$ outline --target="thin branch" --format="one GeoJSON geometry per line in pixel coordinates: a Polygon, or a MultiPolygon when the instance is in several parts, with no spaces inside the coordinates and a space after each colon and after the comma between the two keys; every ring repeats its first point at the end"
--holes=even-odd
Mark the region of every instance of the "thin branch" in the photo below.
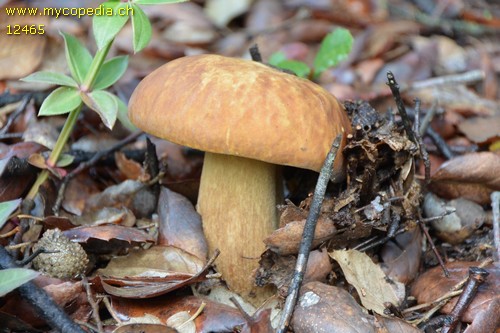
{"type": "Polygon", "coordinates": [[[70,180],[83,171],[97,163],[100,159],[113,152],[120,149],[124,146],[133,141],[143,133],[142,131],[138,131],[131,134],[127,137],[110,148],[96,153],[91,159],[86,162],[82,162],[78,167],[73,170],[64,177],[59,189],[56,201],[53,207],[53,211],[55,215],[58,215],[62,202],[64,198],[64,194],[67,186],[70,180]]]}
{"type": "Polygon", "coordinates": [[[491,194],[492,207],[493,217],[493,235],[494,245],[496,249],[496,261],[499,262],[500,260],[500,191],[496,191],[491,194]]]}
{"type": "Polygon", "coordinates": [[[31,94],[27,94],[22,98],[22,102],[21,103],[13,113],[9,116],[7,121],[3,128],[0,131],[0,136],[2,136],[6,134],[15,120],[25,109],[32,97],[32,95],[31,94]]]}
{"type": "Polygon", "coordinates": [[[397,82],[393,73],[389,71],[387,73],[388,85],[391,90],[394,99],[399,113],[401,117],[407,135],[411,141],[417,144],[417,140],[416,140],[414,131],[412,129],[411,123],[399,91],[399,86],[397,82]]]}
{"type": "Polygon", "coordinates": [[[302,281],[304,276],[317,222],[320,214],[320,210],[325,196],[327,186],[332,174],[333,165],[339,149],[342,135],[338,135],[334,141],[331,148],[321,169],[320,174],[315,189],[308,216],[304,228],[294,273],[288,292],[283,311],[277,330],[278,333],[286,333],[287,329],[289,325],[298,296],[302,281]]]}

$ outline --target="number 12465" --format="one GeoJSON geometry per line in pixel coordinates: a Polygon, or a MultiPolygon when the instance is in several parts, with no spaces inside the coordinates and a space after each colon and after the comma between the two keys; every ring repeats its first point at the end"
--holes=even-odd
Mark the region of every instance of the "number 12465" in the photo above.
{"type": "Polygon", "coordinates": [[[11,25],[10,24],[6,26],[6,34],[9,35],[22,35],[20,34],[29,35],[43,35],[45,32],[44,28],[45,26],[44,24],[32,25],[21,25],[17,24],[11,25]]]}

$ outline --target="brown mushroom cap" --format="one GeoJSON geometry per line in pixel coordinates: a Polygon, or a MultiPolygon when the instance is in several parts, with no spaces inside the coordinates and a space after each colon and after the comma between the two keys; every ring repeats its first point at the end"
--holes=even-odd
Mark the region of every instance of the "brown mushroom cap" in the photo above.
{"type": "MultiPolygon", "coordinates": [[[[338,134],[350,131],[350,123],[341,105],[333,95],[312,82],[271,68],[257,62],[214,55],[200,55],[180,58],[170,62],[151,73],[138,85],[129,102],[129,117],[136,126],[148,133],[173,142],[208,152],[239,156],[275,164],[292,166],[319,171],[334,139],[338,134]]],[[[334,168],[334,174],[341,174],[343,161],[339,153],[334,168]]]]}

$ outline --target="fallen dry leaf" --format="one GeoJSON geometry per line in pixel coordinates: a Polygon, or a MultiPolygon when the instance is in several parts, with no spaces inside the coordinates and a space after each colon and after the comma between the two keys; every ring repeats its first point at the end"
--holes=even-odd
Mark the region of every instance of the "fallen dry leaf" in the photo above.
{"type": "MultiPolygon", "coordinates": [[[[306,220],[294,221],[290,222],[283,227],[276,230],[269,236],[263,240],[264,242],[269,249],[281,255],[297,254],[298,252],[306,220]]],[[[327,217],[321,216],[318,220],[315,231],[312,247],[313,248],[332,237],[336,233],[336,229],[332,220],[327,217]]]]}
{"type": "Polygon", "coordinates": [[[431,190],[439,196],[450,199],[461,197],[468,199],[482,205],[490,203],[490,194],[494,191],[500,190],[500,155],[490,152],[480,152],[478,153],[471,153],[454,158],[442,164],[432,177],[432,181],[430,185],[431,190]]]}
{"type": "Polygon", "coordinates": [[[300,291],[300,296],[294,311],[291,323],[295,332],[308,333],[328,332],[329,333],[373,333],[380,332],[403,333],[416,333],[420,331],[400,320],[396,319],[376,318],[367,314],[365,310],[359,305],[349,293],[342,289],[317,282],[310,282],[302,287],[300,291]]]}
{"type": "MultiPolygon", "coordinates": [[[[447,294],[453,286],[468,276],[468,271],[469,267],[478,266],[480,262],[453,262],[445,264],[450,274],[450,278],[446,278],[443,273],[442,268],[438,266],[425,272],[416,280],[411,289],[411,294],[416,297],[419,304],[431,302],[447,294]]],[[[490,273],[483,284],[481,284],[476,295],[462,317],[462,321],[471,322],[481,313],[487,310],[491,302],[496,301],[500,298],[498,291],[498,286],[500,283],[500,267],[497,265],[490,265],[484,268],[490,273]]],[[[444,313],[450,313],[459,297],[455,296],[440,310],[444,313]]]]}
{"type": "Polygon", "coordinates": [[[449,201],[444,200],[429,192],[425,197],[423,207],[424,212],[427,217],[434,217],[442,215],[446,213],[448,209],[453,209],[456,211],[437,220],[431,221],[432,226],[436,232],[436,236],[445,241],[451,244],[459,244],[465,240],[481,227],[486,219],[486,214],[481,206],[467,199],[460,198],[449,201]]]}
{"type": "Polygon", "coordinates": [[[3,45],[0,49],[0,80],[7,79],[19,79],[32,73],[42,63],[44,49],[47,42],[47,37],[42,34],[37,34],[33,35],[21,33],[20,35],[7,35],[7,25],[17,24],[21,26],[35,24],[35,25],[42,24],[47,25],[48,17],[44,16],[34,16],[24,15],[8,16],[3,15],[2,20],[2,25],[0,29],[0,45],[3,45]]]}
{"type": "Polygon", "coordinates": [[[190,284],[203,280],[209,267],[204,265],[204,262],[194,256],[174,247],[154,246],[146,250],[138,249],[132,250],[129,255],[116,257],[111,260],[106,268],[97,270],[100,277],[103,287],[109,294],[121,297],[130,298],[149,298],[161,295],[190,284]]]}
{"type": "Polygon", "coordinates": [[[405,284],[413,280],[418,273],[421,261],[422,253],[422,234],[419,228],[414,228],[414,229],[396,236],[395,239],[388,242],[382,248],[380,255],[383,261],[381,266],[384,271],[390,278],[405,284]]]}
{"type": "Polygon", "coordinates": [[[467,138],[476,143],[485,143],[492,142],[500,137],[500,115],[489,117],[475,117],[467,119],[459,123],[458,126],[459,130],[467,136],[467,138]]]}
{"type": "Polygon", "coordinates": [[[475,333],[494,332],[498,332],[498,328],[500,327],[500,315],[499,317],[500,309],[500,297],[499,297],[492,300],[487,308],[483,311],[479,312],[472,322],[463,333],[475,333]]]}
{"type": "Polygon", "coordinates": [[[362,303],[365,308],[372,310],[381,315],[385,315],[384,312],[385,308],[384,304],[388,302],[398,307],[404,299],[405,295],[405,285],[396,281],[392,281],[388,278],[379,265],[375,264],[369,256],[364,253],[354,250],[337,250],[330,253],[330,256],[338,262],[348,282],[355,287],[362,303]]]}
{"type": "Polygon", "coordinates": [[[157,324],[139,323],[135,324],[128,324],[122,325],[115,329],[112,333],[133,333],[137,332],[146,333],[177,333],[178,331],[165,325],[157,324]]]}
{"type": "Polygon", "coordinates": [[[253,0],[232,1],[234,0],[207,0],[205,3],[205,12],[209,19],[210,18],[215,25],[220,28],[224,27],[233,19],[247,11],[251,4],[253,0]]]}
{"type": "Polygon", "coordinates": [[[205,261],[208,253],[208,246],[203,231],[201,216],[196,211],[191,203],[184,197],[162,186],[159,198],[158,205],[159,232],[158,245],[173,246],[181,249],[197,257],[201,260],[205,261]]]}
{"type": "Polygon", "coordinates": [[[145,300],[132,300],[116,297],[112,297],[112,305],[113,309],[121,320],[128,321],[141,322],[141,318],[149,315],[158,319],[160,323],[166,324],[169,318],[180,312],[187,312],[192,316],[204,302],[205,307],[199,316],[194,319],[194,323],[196,326],[196,332],[232,332],[234,327],[243,325],[245,320],[238,310],[232,307],[218,303],[202,297],[188,296],[173,296],[161,297],[145,300]]]}

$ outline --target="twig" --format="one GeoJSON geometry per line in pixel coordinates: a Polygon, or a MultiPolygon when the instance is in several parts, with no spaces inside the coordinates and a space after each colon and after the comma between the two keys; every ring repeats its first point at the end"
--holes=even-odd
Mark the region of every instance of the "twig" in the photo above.
{"type": "Polygon", "coordinates": [[[4,106],[5,105],[15,103],[21,101],[24,97],[29,95],[33,98],[34,98],[36,105],[40,105],[50,93],[51,92],[38,92],[34,93],[30,92],[15,94],[11,94],[8,90],[2,94],[0,94],[0,107],[4,106]]]}
{"type": "Polygon", "coordinates": [[[23,98],[21,103],[13,113],[9,116],[7,121],[3,128],[0,131],[0,136],[2,136],[6,134],[14,121],[25,109],[30,100],[31,100],[32,96],[31,94],[26,94],[23,98]]]}
{"type": "Polygon", "coordinates": [[[431,165],[428,153],[423,142],[422,138],[420,134],[420,127],[419,123],[420,115],[420,100],[416,98],[415,103],[415,112],[414,131],[415,137],[418,143],[421,158],[424,164],[425,170],[425,183],[428,185],[431,179],[430,171],[431,165]]]}
{"type": "Polygon", "coordinates": [[[493,237],[494,245],[496,249],[496,262],[500,261],[500,191],[496,191],[491,194],[492,207],[493,217],[493,237]]]}
{"type": "Polygon", "coordinates": [[[400,95],[399,87],[393,73],[389,71],[387,73],[388,85],[391,90],[393,96],[399,113],[401,117],[405,130],[410,140],[416,144],[418,144],[413,130],[405,107],[402,99],[400,95]]]}
{"type": "Polygon", "coordinates": [[[415,82],[403,89],[401,89],[402,91],[415,90],[438,86],[441,85],[471,84],[484,79],[485,75],[484,71],[480,70],[472,70],[467,72],[458,74],[448,75],[442,76],[420,81],[415,82]]]}
{"type": "Polygon", "coordinates": [[[286,333],[287,329],[289,325],[298,296],[299,291],[307,265],[308,258],[314,236],[316,226],[320,213],[321,206],[323,202],[328,183],[331,177],[333,164],[339,149],[342,135],[338,135],[335,139],[321,169],[320,174],[315,189],[308,216],[304,228],[294,273],[288,292],[280,321],[277,328],[277,333],[286,333]]]}
{"type": "MultiPolygon", "coordinates": [[[[85,333],[85,331],[75,323],[71,319],[52,299],[44,290],[37,286],[34,282],[30,281],[19,287],[18,290],[23,298],[27,300],[34,308],[41,317],[56,331],[63,332],[85,333]]],[[[7,268],[17,268],[19,267],[9,255],[5,249],[0,245],[0,268],[6,269],[7,268]]]]}
{"type": "Polygon", "coordinates": [[[249,52],[253,61],[262,63],[263,61],[263,59],[257,44],[253,44],[249,49],[249,52]]]}
{"type": "Polygon", "coordinates": [[[65,176],[62,181],[59,189],[56,201],[52,209],[56,217],[58,214],[64,198],[64,194],[69,181],[81,172],[90,167],[99,161],[103,157],[110,154],[138,138],[143,133],[142,131],[138,131],[131,134],[127,137],[110,148],[96,153],[91,159],[86,162],[81,163],[80,165],[65,176]]]}
{"type": "Polygon", "coordinates": [[[449,278],[450,275],[433,241],[427,229],[422,221],[421,217],[419,212],[419,220],[417,220],[417,222],[428,241],[431,247],[431,248],[435,255],[446,277],[449,278]]]}
{"type": "Polygon", "coordinates": [[[449,146],[445,141],[432,127],[428,127],[426,133],[431,139],[434,143],[440,152],[442,153],[444,157],[448,159],[452,159],[455,155],[452,151],[449,146]]]}
{"type": "MultiPolygon", "coordinates": [[[[418,325],[419,324],[428,321],[430,317],[445,305],[451,298],[452,297],[447,297],[443,299],[442,298],[444,297],[441,297],[442,300],[437,303],[434,307],[426,312],[423,317],[419,319],[412,322],[412,324],[418,325]]],[[[448,294],[448,295],[459,290],[464,286],[468,279],[469,278],[465,278],[453,286],[450,290],[448,294]]],[[[477,267],[482,268],[483,268],[487,266],[492,263],[492,259],[486,259],[477,267]]]]}
{"type": "Polygon", "coordinates": [[[457,325],[460,321],[462,316],[473,299],[475,295],[480,284],[484,282],[489,274],[485,269],[477,267],[470,267],[468,279],[463,291],[453,309],[449,315],[451,318],[451,323],[445,323],[441,332],[446,333],[454,332],[457,325]]]}
{"type": "Polygon", "coordinates": [[[437,112],[438,108],[435,104],[427,112],[421,122],[419,127],[418,128],[418,132],[420,136],[424,136],[429,126],[437,112]]]}
{"type": "Polygon", "coordinates": [[[97,332],[102,333],[104,332],[103,327],[103,325],[99,315],[99,307],[97,303],[94,299],[92,291],[90,287],[90,285],[86,276],[83,276],[82,280],[82,284],[84,285],[86,292],[88,301],[91,306],[92,310],[92,316],[97,326],[97,332]]]}

